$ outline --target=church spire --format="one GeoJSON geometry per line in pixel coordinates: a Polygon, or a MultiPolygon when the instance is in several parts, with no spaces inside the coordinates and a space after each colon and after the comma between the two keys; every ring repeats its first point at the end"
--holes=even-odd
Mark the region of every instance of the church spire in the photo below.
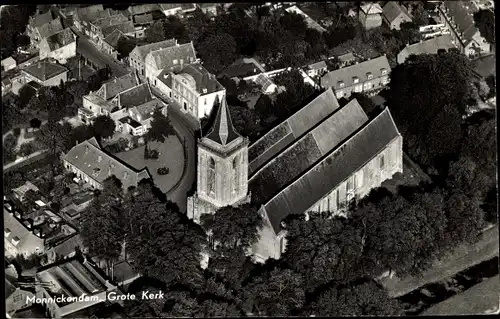
{"type": "Polygon", "coordinates": [[[232,123],[230,114],[226,99],[223,99],[221,104],[219,106],[215,120],[209,132],[205,137],[223,146],[226,145],[240,136],[236,131],[232,123]]]}

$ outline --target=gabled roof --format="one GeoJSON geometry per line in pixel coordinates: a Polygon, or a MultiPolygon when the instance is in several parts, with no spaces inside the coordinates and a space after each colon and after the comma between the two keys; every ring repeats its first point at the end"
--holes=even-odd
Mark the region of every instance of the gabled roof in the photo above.
{"type": "Polygon", "coordinates": [[[305,13],[296,6],[295,5],[290,7],[284,10],[290,13],[292,12],[298,14],[304,18],[304,20],[308,26],[308,27],[316,30],[320,32],[324,32],[327,30],[324,28],[318,23],[305,13]]]}
{"type": "MultiPolygon", "coordinates": [[[[183,59],[185,64],[193,63],[196,59],[196,55],[194,47],[192,42],[190,42],[185,44],[172,46],[162,49],[150,52],[149,54],[152,64],[157,70],[168,69],[180,66],[180,60],[183,59]],[[173,62],[176,62],[173,60],[177,60],[177,64],[173,62]]],[[[148,59],[148,57],[145,58],[148,59]]]]}
{"type": "Polygon", "coordinates": [[[307,170],[330,151],[347,138],[369,119],[357,101],[354,99],[343,107],[336,110],[306,133],[257,170],[253,171],[249,179],[249,187],[252,194],[252,199],[259,203],[264,204],[268,199],[277,194],[294,179],[307,170]]]}
{"type": "Polygon", "coordinates": [[[23,71],[33,76],[42,81],[45,81],[64,72],[68,72],[67,68],[63,66],[58,64],[52,63],[46,60],[44,60],[30,66],[26,67],[23,71]]]}
{"type": "Polygon", "coordinates": [[[225,89],[216,79],[214,75],[210,74],[200,63],[193,64],[187,65],[180,71],[179,76],[185,77],[188,82],[195,82],[191,84],[199,94],[208,94],[219,91],[225,89]]]}
{"type": "Polygon", "coordinates": [[[161,10],[160,8],[161,4],[156,4],[150,3],[152,4],[143,4],[139,5],[129,6],[126,11],[131,15],[139,15],[153,12],[154,11],[161,10]]]}
{"type": "Polygon", "coordinates": [[[50,36],[63,30],[63,26],[59,17],[57,17],[57,18],[37,28],[40,35],[42,39],[50,36]]]}
{"type": "Polygon", "coordinates": [[[133,19],[135,24],[146,24],[154,22],[154,18],[152,13],[146,13],[148,14],[144,14],[136,16],[133,19]]]}
{"type": "Polygon", "coordinates": [[[406,46],[398,55],[398,63],[402,63],[404,59],[413,54],[417,55],[420,54],[437,54],[438,49],[443,49],[447,50],[455,47],[452,42],[451,36],[448,34],[443,35],[427,40],[421,41],[421,42],[406,46]]]}
{"type": "Polygon", "coordinates": [[[302,135],[328,116],[334,111],[339,108],[339,104],[332,90],[328,89],[298,111],[292,115],[286,120],[267,133],[254,143],[250,145],[248,153],[249,167],[249,175],[266,162],[273,157],[278,154],[302,135]]]}
{"type": "Polygon", "coordinates": [[[381,14],[383,11],[379,4],[370,2],[372,3],[363,4],[360,8],[361,11],[366,14],[381,14]]]}
{"type": "Polygon", "coordinates": [[[325,61],[321,61],[309,65],[308,68],[308,69],[313,70],[326,69],[327,67],[327,65],[325,61]]]}
{"type": "Polygon", "coordinates": [[[354,132],[346,141],[339,144],[310,168],[280,191],[280,193],[273,197],[265,203],[264,208],[276,234],[281,230],[281,223],[288,215],[304,213],[354,173],[365,165],[395,139],[401,136],[387,107],[381,113],[354,132]]]}
{"type": "Polygon", "coordinates": [[[174,46],[178,43],[176,39],[168,39],[163,41],[144,45],[140,46],[136,46],[133,51],[136,51],[139,56],[143,59],[145,58],[148,53],[161,49],[169,47],[174,46]]]}
{"type": "Polygon", "coordinates": [[[6,278],[5,279],[5,299],[7,300],[16,290],[17,289],[15,285],[14,287],[14,284],[6,278]]]}
{"type": "Polygon", "coordinates": [[[111,175],[115,175],[122,183],[123,188],[126,190],[131,186],[136,186],[144,178],[149,178],[149,175],[146,170],[136,171],[132,168],[116,159],[102,150],[95,138],[92,138],[81,143],[73,147],[64,155],[63,159],[73,165],[85,174],[100,184],[111,175]]]}
{"type": "Polygon", "coordinates": [[[229,108],[225,99],[223,99],[217,111],[216,117],[211,129],[205,137],[223,146],[224,146],[241,136],[236,131],[232,123],[229,108]]]}
{"type": "Polygon", "coordinates": [[[110,33],[107,37],[105,37],[103,41],[110,45],[111,47],[116,48],[121,37],[124,37],[124,35],[120,30],[116,29],[114,31],[110,33]]]}
{"type": "Polygon", "coordinates": [[[386,70],[388,74],[391,69],[387,57],[384,55],[379,57],[363,62],[329,72],[321,78],[321,86],[325,88],[328,87],[333,87],[334,90],[341,89],[340,82],[344,82],[344,87],[348,87],[354,84],[354,78],[357,77],[360,84],[368,79],[368,74],[371,73],[374,79],[382,75],[382,70],[386,70]]]}
{"type": "Polygon", "coordinates": [[[6,58],[2,60],[1,61],[1,65],[5,67],[6,66],[16,65],[16,60],[12,57],[11,56],[6,58]]]}
{"type": "Polygon", "coordinates": [[[117,95],[118,100],[121,107],[126,107],[126,108],[138,106],[148,102],[154,99],[150,89],[149,84],[144,83],[122,92],[117,95]]]}
{"type": "Polygon", "coordinates": [[[91,23],[98,28],[102,29],[110,26],[123,23],[129,21],[127,17],[120,13],[109,17],[105,17],[94,21],[91,23]]]}
{"type": "Polygon", "coordinates": [[[456,23],[459,32],[463,33],[463,37],[469,42],[478,30],[475,25],[474,21],[473,16],[474,11],[473,4],[467,1],[444,1],[443,4],[448,10],[448,15],[452,17],[454,23],[456,23]]]}
{"type": "Polygon", "coordinates": [[[56,50],[72,43],[76,41],[76,37],[74,33],[72,32],[70,28],[67,28],[46,38],[49,48],[52,51],[56,50]]]}
{"type": "Polygon", "coordinates": [[[103,83],[99,91],[103,90],[102,96],[105,100],[109,100],[113,98],[122,92],[137,86],[138,84],[137,80],[132,72],[125,75],[108,81],[103,83]]]}
{"type": "Polygon", "coordinates": [[[116,30],[118,30],[124,34],[130,33],[134,33],[135,29],[132,21],[126,21],[126,22],[113,25],[106,27],[102,29],[103,36],[106,37],[116,30]]]}
{"type": "Polygon", "coordinates": [[[144,121],[150,118],[152,118],[153,114],[157,107],[158,108],[162,108],[165,106],[161,100],[157,99],[154,99],[147,102],[137,106],[133,107],[133,110],[138,113],[141,117],[141,121],[144,121]]]}
{"type": "Polygon", "coordinates": [[[31,17],[30,18],[29,24],[33,29],[41,26],[53,20],[53,16],[51,10],[48,10],[48,11],[42,14],[37,14],[31,17]]]}
{"type": "Polygon", "coordinates": [[[383,14],[386,19],[391,23],[399,16],[403,14],[406,18],[411,19],[410,15],[404,7],[400,5],[395,1],[388,1],[386,5],[383,8],[383,14]]]}
{"type": "Polygon", "coordinates": [[[77,9],[75,15],[77,15],[81,20],[90,22],[107,17],[109,17],[112,15],[112,11],[109,9],[105,9],[105,11],[103,7],[100,3],[99,5],[95,5],[77,9]]]}
{"type": "Polygon", "coordinates": [[[19,243],[15,246],[20,253],[29,252],[34,252],[37,246],[42,251],[44,247],[44,239],[38,237],[18,220],[14,216],[10,214],[4,209],[4,234],[8,232],[8,236],[4,236],[5,240],[6,240],[12,243],[12,240],[19,240],[19,243]]]}

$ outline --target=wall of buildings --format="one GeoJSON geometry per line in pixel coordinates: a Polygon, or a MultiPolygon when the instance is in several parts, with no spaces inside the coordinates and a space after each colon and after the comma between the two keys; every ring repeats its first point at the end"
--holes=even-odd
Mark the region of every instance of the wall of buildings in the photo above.
{"type": "Polygon", "coordinates": [[[102,189],[102,185],[95,180],[91,177],[87,175],[76,167],[67,161],[63,159],[63,166],[70,172],[74,173],[76,176],[78,178],[95,188],[102,189]]]}
{"type": "Polygon", "coordinates": [[[379,77],[375,77],[369,80],[362,82],[357,83],[347,87],[341,88],[334,90],[336,95],[337,99],[344,97],[348,98],[353,92],[370,94],[382,89],[389,83],[389,77],[390,73],[389,70],[387,74],[379,77]]]}
{"type": "Polygon", "coordinates": [[[41,80],[27,73],[23,72],[25,79],[25,83],[27,83],[31,81],[34,81],[44,86],[56,86],[60,85],[61,80],[64,82],[68,81],[67,80],[67,71],[60,74],[45,81],[41,81],[41,80]]]}
{"type": "Polygon", "coordinates": [[[41,60],[45,57],[51,57],[59,61],[59,63],[64,64],[65,64],[67,59],[71,58],[76,56],[76,41],[65,46],[53,51],[47,53],[41,50],[40,53],[41,60]]]}

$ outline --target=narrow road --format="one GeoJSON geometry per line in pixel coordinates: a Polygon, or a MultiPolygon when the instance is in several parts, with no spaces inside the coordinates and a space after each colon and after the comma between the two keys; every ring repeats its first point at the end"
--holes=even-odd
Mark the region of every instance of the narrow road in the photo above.
{"type": "Polygon", "coordinates": [[[404,295],[427,284],[443,280],[484,261],[491,259],[499,254],[499,247],[498,228],[496,225],[484,231],[481,239],[476,243],[472,245],[461,245],[449,256],[437,261],[433,267],[418,277],[407,277],[400,279],[395,276],[391,278],[387,277],[379,281],[388,291],[390,296],[396,298],[404,295]]]}
{"type": "Polygon", "coordinates": [[[43,150],[37,151],[27,156],[16,162],[15,161],[7,164],[3,166],[3,172],[4,174],[14,167],[23,163],[28,160],[33,158],[34,157],[38,156],[41,158],[45,157],[45,154],[44,154],[47,150],[45,149],[43,150]]]}
{"type": "Polygon", "coordinates": [[[87,37],[87,36],[80,32],[79,32],[77,28],[71,25],[71,30],[78,36],[77,41],[77,52],[86,58],[94,64],[102,68],[109,64],[110,69],[114,76],[119,77],[124,75],[130,72],[126,65],[120,63],[112,57],[104,52],[101,51],[93,45],[87,37]]]}

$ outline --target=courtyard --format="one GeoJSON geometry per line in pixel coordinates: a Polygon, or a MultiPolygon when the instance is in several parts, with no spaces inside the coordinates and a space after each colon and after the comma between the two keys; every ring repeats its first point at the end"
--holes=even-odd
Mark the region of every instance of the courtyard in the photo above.
{"type": "Polygon", "coordinates": [[[127,151],[114,154],[113,155],[125,162],[137,170],[141,170],[146,166],[155,184],[162,192],[166,193],[172,189],[181,179],[183,174],[185,160],[183,146],[177,135],[167,137],[164,143],[154,142],[149,142],[148,145],[149,149],[156,149],[159,153],[159,159],[144,159],[144,152],[145,146],[143,145],[137,148],[127,151]],[[169,169],[169,173],[165,175],[159,175],[157,172],[157,168],[165,167],[169,169]]]}

